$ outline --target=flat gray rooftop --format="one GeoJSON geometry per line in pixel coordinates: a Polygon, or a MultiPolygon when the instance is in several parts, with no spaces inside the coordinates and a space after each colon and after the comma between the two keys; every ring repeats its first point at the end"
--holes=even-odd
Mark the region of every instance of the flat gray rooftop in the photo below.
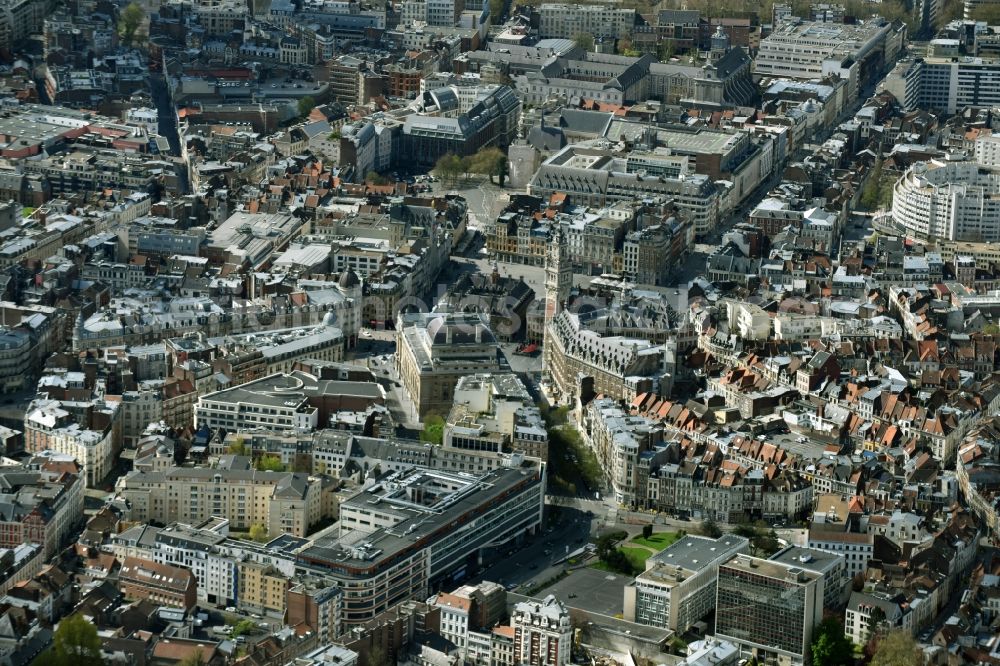
{"type": "Polygon", "coordinates": [[[585,567],[574,571],[563,579],[539,592],[534,596],[541,598],[551,594],[568,606],[610,617],[623,613],[624,587],[632,581],[632,577],[585,567]]]}
{"type": "MultiPolygon", "coordinates": [[[[417,542],[425,539],[426,547],[448,537],[452,523],[478,512],[514,492],[530,492],[531,486],[541,483],[539,469],[532,464],[526,463],[518,468],[498,468],[478,477],[469,476],[469,486],[456,494],[453,501],[429,508],[414,505],[401,511],[409,516],[402,516],[400,522],[391,527],[379,529],[362,537],[369,547],[361,550],[346,543],[356,541],[359,534],[346,535],[343,540],[336,537],[319,538],[301,552],[300,561],[335,569],[350,568],[352,574],[366,575],[366,571],[380,570],[392,564],[400,557],[411,551],[417,542]]],[[[360,504],[372,495],[363,491],[347,500],[345,504],[360,504]]],[[[427,470],[424,474],[439,474],[438,470],[427,470]]]]}
{"type": "Polygon", "coordinates": [[[844,561],[843,557],[832,553],[816,549],[794,546],[788,546],[773,555],[770,560],[797,567],[809,571],[824,573],[844,561]]]}
{"type": "Polygon", "coordinates": [[[716,539],[691,535],[686,535],[649,559],[647,566],[658,564],[667,564],[695,572],[700,570],[726,553],[731,553],[741,548],[746,549],[748,545],[748,539],[735,535],[727,534],[716,539]]]}

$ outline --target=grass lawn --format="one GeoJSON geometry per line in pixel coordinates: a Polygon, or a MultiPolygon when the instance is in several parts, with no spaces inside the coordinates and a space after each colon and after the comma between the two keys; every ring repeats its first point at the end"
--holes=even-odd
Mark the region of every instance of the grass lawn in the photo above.
{"type": "Polygon", "coordinates": [[[639,571],[644,571],[646,567],[646,559],[655,553],[644,547],[621,547],[620,549],[635,569],[639,571]]]}
{"type": "Polygon", "coordinates": [[[658,552],[671,545],[680,538],[679,532],[659,532],[651,535],[648,539],[644,538],[640,535],[633,538],[630,542],[636,544],[652,549],[654,552],[658,552]]]}
{"type": "Polygon", "coordinates": [[[606,563],[599,560],[597,560],[588,566],[595,569],[611,573],[620,573],[606,563]]]}

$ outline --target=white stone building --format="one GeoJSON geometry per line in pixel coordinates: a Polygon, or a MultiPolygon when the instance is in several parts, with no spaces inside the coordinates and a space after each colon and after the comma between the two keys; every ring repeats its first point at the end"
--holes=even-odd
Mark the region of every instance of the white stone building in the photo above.
{"type": "Polygon", "coordinates": [[[518,603],[513,610],[511,621],[515,636],[515,663],[536,666],[564,666],[570,662],[573,636],[573,631],[568,609],[551,594],[541,602],[530,601],[518,603]]]}

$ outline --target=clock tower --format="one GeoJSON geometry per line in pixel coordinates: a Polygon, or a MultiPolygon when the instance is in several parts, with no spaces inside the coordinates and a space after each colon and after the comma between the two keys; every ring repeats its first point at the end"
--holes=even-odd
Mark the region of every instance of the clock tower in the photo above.
{"type": "Polygon", "coordinates": [[[549,238],[546,250],[545,265],[545,299],[543,353],[543,371],[547,370],[548,361],[547,344],[550,334],[549,328],[553,320],[565,307],[569,298],[572,285],[572,266],[568,255],[565,238],[561,228],[557,225],[549,238]]]}

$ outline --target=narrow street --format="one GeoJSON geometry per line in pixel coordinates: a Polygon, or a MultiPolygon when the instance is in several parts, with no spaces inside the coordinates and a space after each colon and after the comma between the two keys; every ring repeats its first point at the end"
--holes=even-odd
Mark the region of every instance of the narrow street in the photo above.
{"type": "MultiPolygon", "coordinates": [[[[170,154],[179,158],[182,154],[175,109],[169,94],[166,81],[163,75],[150,73],[147,78],[147,82],[153,102],[157,110],[159,129],[160,134],[166,138],[170,147],[170,154]]],[[[187,169],[182,169],[180,175],[180,193],[186,193],[190,191],[187,169]]]]}

